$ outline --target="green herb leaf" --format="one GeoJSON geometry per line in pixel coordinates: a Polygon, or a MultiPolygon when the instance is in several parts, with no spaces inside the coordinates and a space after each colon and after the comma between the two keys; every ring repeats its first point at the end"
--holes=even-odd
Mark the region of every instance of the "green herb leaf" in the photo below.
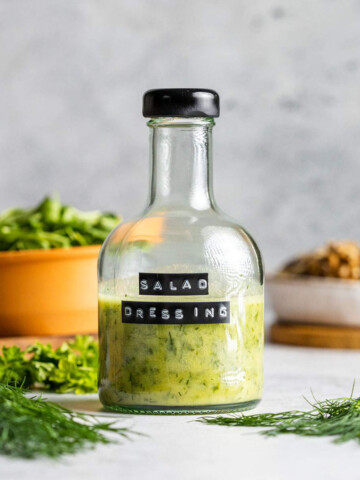
{"type": "Polygon", "coordinates": [[[12,385],[23,385],[27,387],[37,386],[59,393],[73,392],[80,394],[93,393],[97,392],[98,346],[98,342],[91,336],[77,336],[74,340],[63,343],[61,347],[54,350],[51,346],[37,343],[28,347],[25,351],[21,351],[19,347],[3,347],[0,359],[0,382],[12,385]]]}
{"type": "Polygon", "coordinates": [[[46,197],[36,208],[26,209],[13,208],[0,213],[0,250],[5,251],[33,249],[68,248],[72,246],[80,246],[100,244],[122,219],[116,215],[111,213],[102,213],[98,211],[88,212],[82,212],[70,206],[62,205],[58,196],[46,197]]]}
{"type": "Polygon", "coordinates": [[[8,386],[0,383],[0,453],[15,457],[32,458],[43,456],[55,458],[65,454],[73,454],[87,447],[91,447],[98,443],[110,443],[111,439],[103,434],[110,433],[127,438],[130,434],[137,433],[125,428],[117,428],[111,423],[103,423],[98,421],[92,416],[73,412],[63,407],[47,401],[41,397],[27,397],[21,388],[8,386]]]}

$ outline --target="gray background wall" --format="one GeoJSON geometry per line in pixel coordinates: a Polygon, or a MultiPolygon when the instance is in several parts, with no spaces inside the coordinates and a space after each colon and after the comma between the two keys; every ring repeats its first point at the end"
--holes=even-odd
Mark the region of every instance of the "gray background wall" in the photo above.
{"type": "Polygon", "coordinates": [[[215,193],[220,206],[243,223],[255,237],[264,253],[268,268],[275,268],[290,255],[317,245],[330,238],[360,238],[360,0],[156,0],[0,0],[0,207],[35,204],[46,192],[59,191],[63,200],[85,209],[99,208],[117,210],[129,218],[145,205],[148,183],[147,130],[141,114],[141,96],[146,89],[161,87],[199,86],[218,89],[222,102],[222,113],[215,130],[215,193]]]}

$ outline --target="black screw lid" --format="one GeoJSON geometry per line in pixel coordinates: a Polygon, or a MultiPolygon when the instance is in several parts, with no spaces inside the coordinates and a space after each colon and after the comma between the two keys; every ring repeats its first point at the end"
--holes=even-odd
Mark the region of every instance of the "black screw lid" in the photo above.
{"type": "Polygon", "coordinates": [[[158,89],[146,91],[143,97],[143,117],[218,117],[220,112],[219,100],[219,96],[214,90],[206,89],[189,89],[176,88],[172,89],[158,89]]]}

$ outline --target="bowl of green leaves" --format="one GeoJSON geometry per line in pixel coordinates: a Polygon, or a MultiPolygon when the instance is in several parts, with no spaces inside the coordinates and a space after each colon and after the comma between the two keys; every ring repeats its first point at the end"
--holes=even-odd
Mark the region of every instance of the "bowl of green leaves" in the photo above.
{"type": "Polygon", "coordinates": [[[62,204],[57,196],[47,197],[35,207],[27,209],[12,208],[0,213],[0,336],[43,335],[70,335],[97,332],[97,260],[101,245],[108,235],[121,221],[120,217],[112,213],[103,213],[99,211],[83,212],[71,206],[62,204]]]}

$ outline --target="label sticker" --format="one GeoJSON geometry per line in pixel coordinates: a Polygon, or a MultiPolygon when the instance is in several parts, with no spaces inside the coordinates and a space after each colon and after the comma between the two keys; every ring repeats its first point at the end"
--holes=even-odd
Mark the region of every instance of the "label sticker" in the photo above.
{"type": "Polygon", "coordinates": [[[208,273],[177,273],[173,274],[169,273],[139,273],[139,295],[178,296],[189,296],[208,295],[208,273]]]}
{"type": "Polygon", "coordinates": [[[131,301],[122,301],[122,322],[136,324],[162,324],[166,325],[199,324],[223,324],[230,323],[230,302],[226,301],[210,302],[153,302],[131,301]]]}

